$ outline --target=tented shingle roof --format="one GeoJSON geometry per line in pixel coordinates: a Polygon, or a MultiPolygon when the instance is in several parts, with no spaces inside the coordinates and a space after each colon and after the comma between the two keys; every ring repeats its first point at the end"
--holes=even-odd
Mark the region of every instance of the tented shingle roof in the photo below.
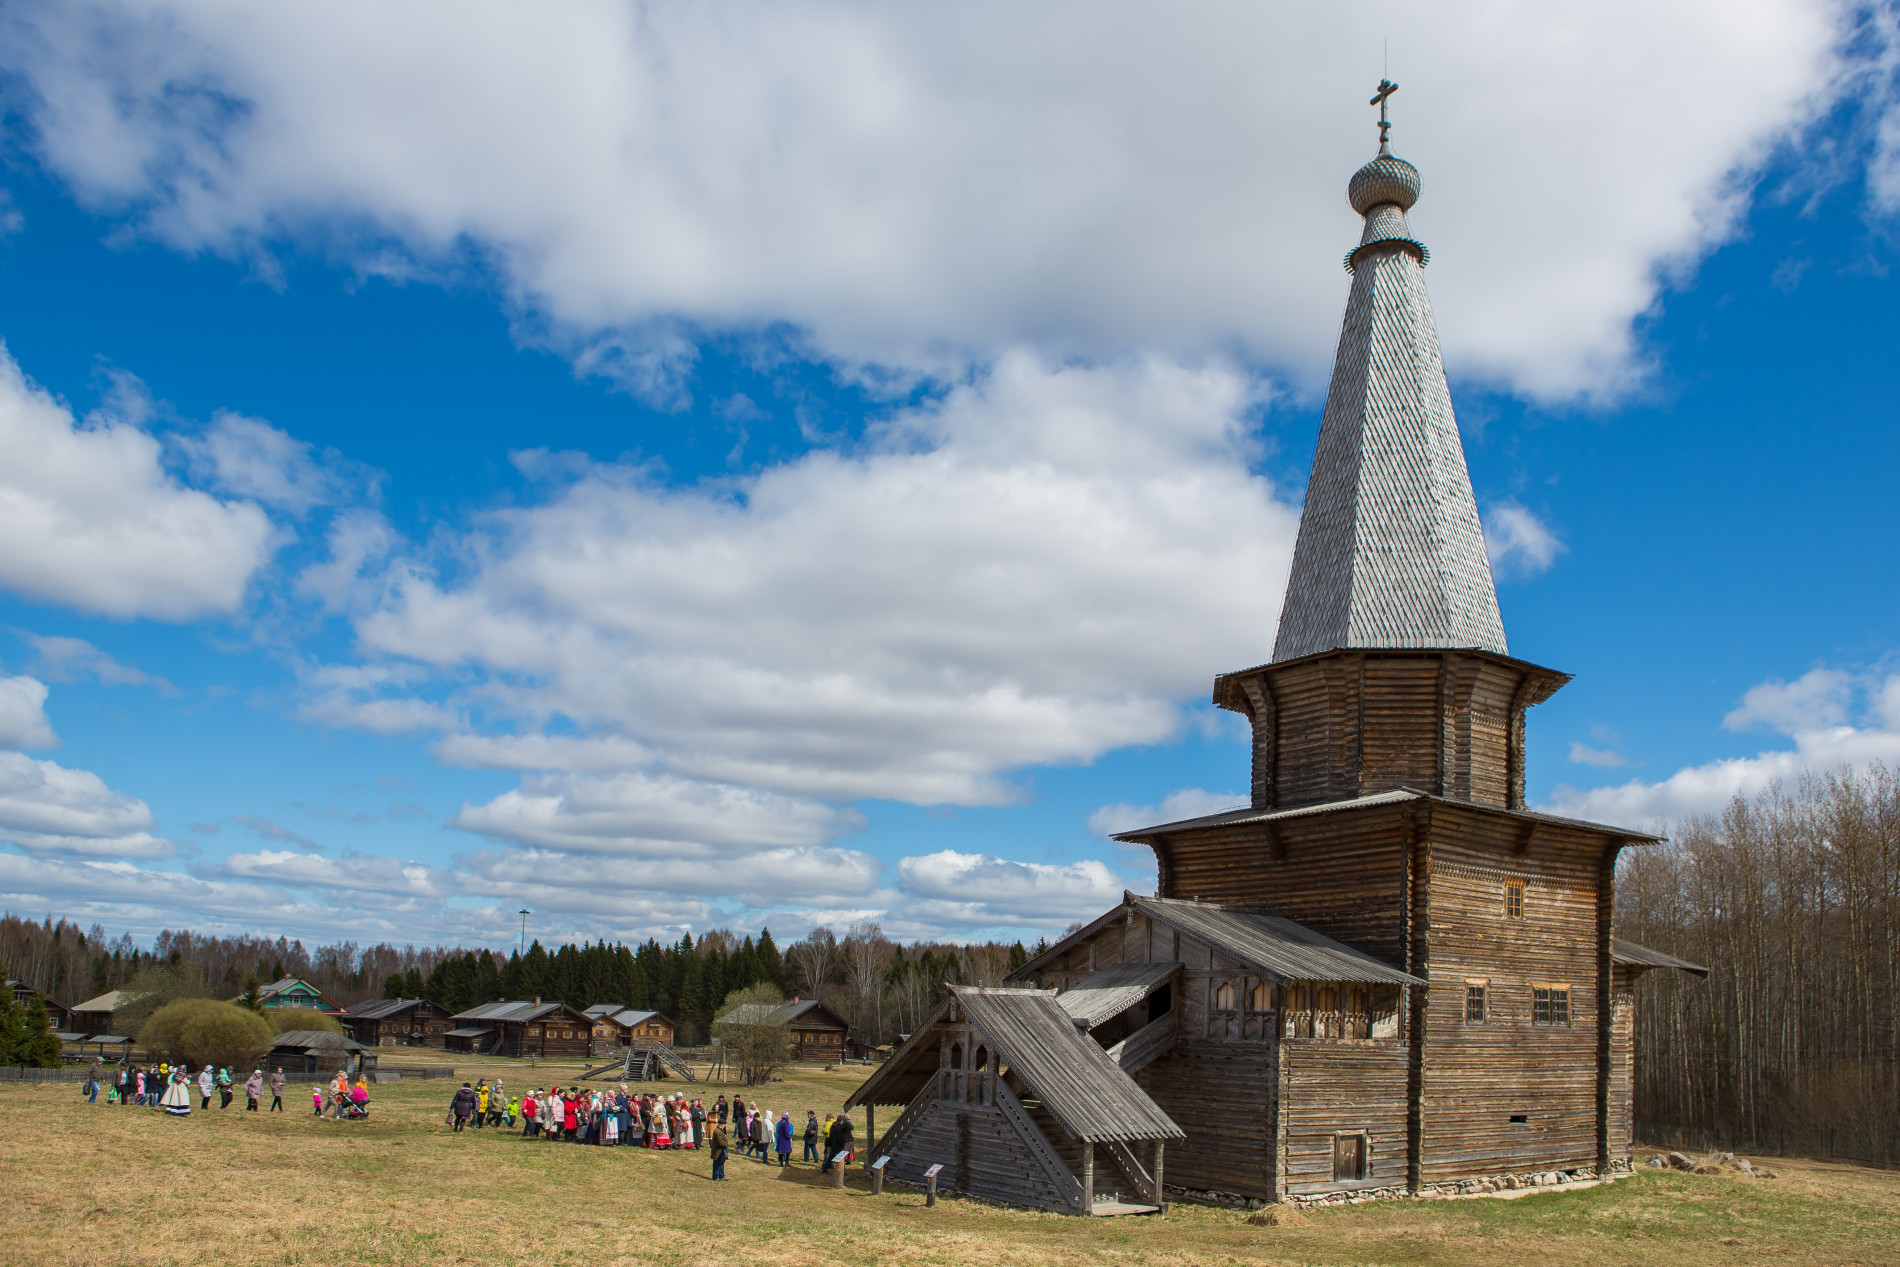
{"type": "Polygon", "coordinates": [[[1354,273],[1273,654],[1274,663],[1341,648],[1476,648],[1506,654],[1505,633],[1423,278],[1424,251],[1410,236],[1402,206],[1386,203],[1366,208],[1367,227],[1351,262],[1354,273]]]}

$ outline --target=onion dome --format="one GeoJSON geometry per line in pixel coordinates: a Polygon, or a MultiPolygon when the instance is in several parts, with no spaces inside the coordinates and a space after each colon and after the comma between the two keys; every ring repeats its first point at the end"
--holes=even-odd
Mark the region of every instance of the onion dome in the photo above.
{"type": "Polygon", "coordinates": [[[1418,199],[1421,189],[1421,179],[1417,169],[1382,146],[1379,155],[1358,170],[1350,180],[1348,192],[1350,204],[1359,215],[1366,216],[1372,208],[1384,204],[1395,204],[1402,211],[1409,211],[1418,199]]]}

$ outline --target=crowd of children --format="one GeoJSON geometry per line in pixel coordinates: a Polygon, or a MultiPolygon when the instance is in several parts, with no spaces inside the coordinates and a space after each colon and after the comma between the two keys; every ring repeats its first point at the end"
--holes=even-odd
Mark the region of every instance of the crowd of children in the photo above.
{"type": "MultiPolygon", "coordinates": [[[[124,1064],[112,1071],[95,1062],[82,1089],[88,1100],[96,1103],[102,1092],[108,1104],[161,1108],[172,1116],[189,1116],[196,1098],[198,1110],[209,1110],[214,1095],[221,1110],[230,1108],[239,1090],[246,1096],[246,1111],[259,1112],[267,1091],[270,1099],[269,1111],[283,1112],[282,1095],[288,1081],[281,1068],[275,1068],[267,1079],[261,1069],[254,1069],[248,1078],[238,1083],[231,1068],[205,1065],[194,1075],[187,1066],[162,1061],[142,1065],[124,1064]]],[[[312,1086],[313,1113],[318,1117],[357,1118],[367,1116],[369,1095],[367,1081],[360,1076],[353,1085],[346,1073],[339,1072],[328,1082],[312,1086]]]]}

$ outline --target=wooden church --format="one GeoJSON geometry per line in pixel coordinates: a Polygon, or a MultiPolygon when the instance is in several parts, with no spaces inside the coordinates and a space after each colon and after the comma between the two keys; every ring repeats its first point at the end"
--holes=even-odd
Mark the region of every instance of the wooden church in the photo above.
{"type": "Polygon", "coordinates": [[[1161,1208],[1169,1191],[1220,1201],[1266,1202],[1484,1189],[1610,1175],[1632,1163],[1632,983],[1648,969],[1705,970],[1614,938],[1614,872],[1620,851],[1657,840],[1641,832],[1536,813],[1524,801],[1525,714],[1570,678],[1509,654],[1422,274],[1429,255],[1405,220],[1421,191],[1418,171],[1391,152],[1382,131],[1379,154],[1352,176],[1347,194],[1365,229],[1346,261],[1352,284],[1272,660],[1216,678],[1213,702],[1248,717],[1252,730],[1251,806],[1119,835],[1156,853],[1158,895],[1133,896],[1028,962],[1003,990],[958,990],[849,1101],[867,1109],[867,1159],[910,1181],[935,1164],[947,1190],[1084,1215],[1161,1208]],[[884,1136],[874,1137],[875,1104],[904,1105],[884,1136]]]}

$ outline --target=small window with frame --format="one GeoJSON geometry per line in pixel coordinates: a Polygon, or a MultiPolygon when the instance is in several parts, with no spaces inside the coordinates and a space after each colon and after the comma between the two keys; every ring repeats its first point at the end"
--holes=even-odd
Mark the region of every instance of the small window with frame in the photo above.
{"type": "Polygon", "coordinates": [[[1252,1011],[1259,1013],[1270,1011],[1272,1007],[1272,996],[1271,987],[1264,982],[1254,986],[1251,992],[1250,1006],[1252,1011]]]}
{"type": "Polygon", "coordinates": [[[1506,879],[1504,888],[1505,902],[1505,914],[1507,919],[1520,920],[1524,918],[1526,884],[1524,879],[1514,877],[1506,879]]]}
{"type": "Polygon", "coordinates": [[[1217,1011],[1230,1011],[1235,1010],[1236,998],[1236,992],[1232,984],[1223,982],[1216,988],[1214,1006],[1217,1011]]]}
{"type": "Polygon", "coordinates": [[[1571,1024],[1570,985],[1559,983],[1533,984],[1532,995],[1532,1024],[1538,1026],[1567,1027],[1571,1024]]]}
{"type": "Polygon", "coordinates": [[[1485,1024],[1488,1020],[1488,979],[1466,978],[1465,983],[1465,1008],[1464,1019],[1466,1024],[1485,1024]]]}

